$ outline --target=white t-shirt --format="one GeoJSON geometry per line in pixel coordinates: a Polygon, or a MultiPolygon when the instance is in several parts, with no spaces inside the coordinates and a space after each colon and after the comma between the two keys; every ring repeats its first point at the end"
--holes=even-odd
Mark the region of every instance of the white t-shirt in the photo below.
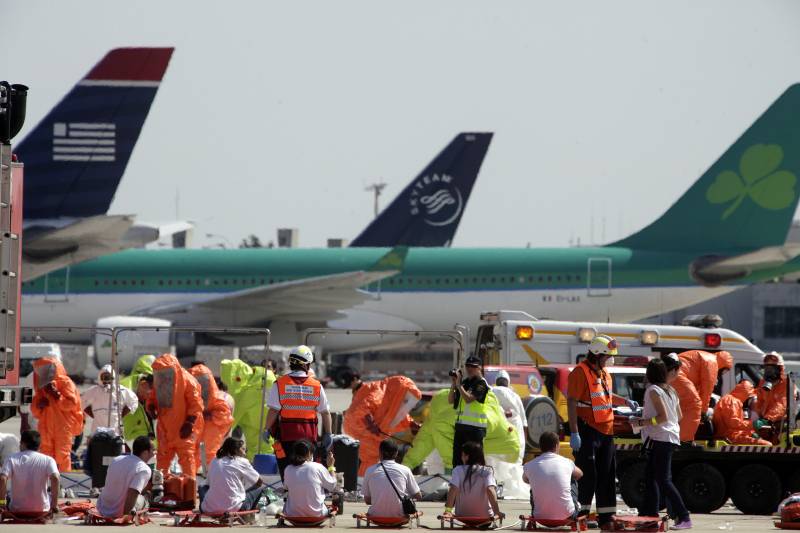
{"type": "MultiPolygon", "coordinates": [[[[267,406],[269,408],[276,411],[280,411],[281,407],[279,399],[279,394],[277,384],[272,386],[268,393],[267,406]]],[[[324,387],[320,387],[320,399],[316,410],[319,413],[330,412],[329,404],[324,387]]],[[[288,374],[289,376],[296,377],[307,377],[306,373],[302,371],[293,371],[288,374]]]]}
{"type": "MultiPolygon", "coordinates": [[[[367,514],[378,517],[404,517],[401,501],[387,478],[386,473],[380,463],[368,468],[365,473],[363,484],[363,494],[372,500],[367,514]]],[[[410,469],[393,461],[383,461],[386,470],[400,495],[412,497],[421,491],[420,490],[410,469]]]]}
{"type": "Polygon", "coordinates": [[[493,517],[494,513],[489,502],[487,488],[497,486],[491,467],[476,465],[472,466],[473,471],[469,481],[466,480],[469,465],[460,465],[453,469],[450,484],[459,489],[455,504],[455,514],[459,516],[480,517],[493,517]]]}
{"type": "Polygon", "coordinates": [[[660,397],[666,411],[667,419],[664,423],[654,426],[648,423],[642,427],[641,432],[643,442],[649,438],[656,441],[667,442],[675,444],[680,444],[680,427],[677,412],[679,400],[674,390],[668,392],[658,385],[649,385],[645,392],[643,412],[642,416],[647,421],[657,415],[654,404],[648,399],[652,390],[660,397]]]}
{"type": "Polygon", "coordinates": [[[50,501],[47,491],[50,475],[59,476],[58,469],[54,459],[39,452],[27,450],[15,453],[8,457],[0,470],[12,483],[12,490],[10,506],[10,511],[31,512],[46,512],[50,510],[50,501]]]}
{"type": "MultiPolygon", "coordinates": [[[[81,402],[84,409],[91,406],[93,415],[92,419],[91,434],[95,433],[100,427],[116,429],[118,425],[116,394],[113,394],[115,400],[109,418],[109,399],[112,394],[111,388],[107,389],[100,385],[95,385],[82,394],[81,402]]],[[[126,387],[120,385],[120,395],[122,399],[120,410],[121,412],[126,406],[130,412],[134,412],[138,407],[138,398],[135,393],[126,387]]]]}
{"type": "Polygon", "coordinates": [[[151,477],[151,468],[136,455],[124,455],[115,458],[109,466],[106,479],[106,483],[97,501],[97,510],[102,516],[110,518],[118,518],[122,516],[128,489],[134,489],[141,495],[151,477]]]}
{"type": "Polygon", "coordinates": [[[535,516],[539,518],[557,520],[568,518],[574,514],[575,508],[571,493],[572,476],[575,469],[574,463],[568,459],[552,452],[546,452],[523,466],[523,471],[529,482],[533,498],[535,516]]]}
{"type": "Polygon", "coordinates": [[[327,509],[324,504],[325,490],[332,491],[336,488],[336,478],[322,464],[308,461],[299,466],[291,465],[287,466],[284,472],[284,487],[288,490],[288,495],[284,509],[284,514],[291,516],[313,517],[327,515],[327,509]]]}
{"type": "Polygon", "coordinates": [[[209,489],[202,502],[202,511],[210,513],[218,513],[239,511],[246,498],[246,490],[251,488],[260,480],[260,476],[245,457],[224,457],[213,459],[209,467],[208,479],[209,489]]]}

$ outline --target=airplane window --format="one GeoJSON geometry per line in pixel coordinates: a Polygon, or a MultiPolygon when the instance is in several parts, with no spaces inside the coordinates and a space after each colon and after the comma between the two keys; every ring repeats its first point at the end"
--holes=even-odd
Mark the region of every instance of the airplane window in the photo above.
{"type": "Polygon", "coordinates": [[[260,284],[263,284],[261,285],[265,284],[265,278],[261,278],[260,280],[260,284]]]}
{"type": "Polygon", "coordinates": [[[505,277],[501,277],[500,279],[500,283],[505,283],[506,279],[505,281],[505,277]]]}
{"type": "Polygon", "coordinates": [[[213,283],[215,285],[219,285],[219,280],[214,280],[213,283]]]}
{"type": "Polygon", "coordinates": [[[274,282],[274,281],[271,277],[269,280],[269,284],[273,284],[274,282]]]}
{"type": "Polygon", "coordinates": [[[167,284],[170,286],[174,283],[173,282],[172,280],[168,280],[167,284]]]}
{"type": "Polygon", "coordinates": [[[388,280],[389,285],[394,285],[394,281],[390,279],[391,280],[388,280]]]}
{"type": "Polygon", "coordinates": [[[117,285],[118,283],[118,281],[117,280],[113,280],[112,283],[113,285],[117,285]]]}
{"type": "Polygon", "coordinates": [[[94,283],[95,286],[98,286],[99,285],[99,281],[97,280],[95,280],[94,283]]]}
{"type": "Polygon", "coordinates": [[[449,284],[449,279],[445,278],[444,281],[445,284],[449,284]]]}
{"type": "Polygon", "coordinates": [[[490,283],[494,283],[496,282],[496,278],[492,277],[490,281],[492,282],[490,283]]]}
{"type": "Polygon", "coordinates": [[[567,282],[571,281],[571,277],[570,275],[566,275],[565,277],[566,281],[569,281],[567,282]]]}
{"type": "MultiPolygon", "coordinates": [[[[164,285],[164,281],[163,280],[159,280],[159,285],[162,286],[164,285]]],[[[107,282],[106,283],[107,285],[107,282]]]]}
{"type": "Polygon", "coordinates": [[[550,282],[552,282],[552,276],[550,275],[547,276],[547,281],[550,282]]]}
{"type": "Polygon", "coordinates": [[[182,281],[180,280],[176,280],[176,285],[182,285],[182,281]]]}
{"type": "Polygon", "coordinates": [[[144,280],[140,280],[140,283],[139,281],[140,286],[144,286],[145,285],[145,281],[144,280]]]}
{"type": "Polygon", "coordinates": [[[559,281],[561,281],[561,276],[559,276],[561,275],[557,276],[557,281],[561,282],[559,281]]]}
{"type": "Polygon", "coordinates": [[[127,281],[125,280],[121,280],[121,285],[125,286],[127,285],[127,281]]]}
{"type": "Polygon", "coordinates": [[[544,281],[544,277],[540,275],[538,278],[538,280],[541,284],[544,281]]]}
{"type": "Polygon", "coordinates": [[[531,283],[535,282],[534,281],[534,277],[533,276],[529,276],[528,278],[528,282],[531,283]]]}
{"type": "Polygon", "coordinates": [[[227,285],[228,284],[228,280],[226,279],[223,280],[223,285],[227,285]]]}

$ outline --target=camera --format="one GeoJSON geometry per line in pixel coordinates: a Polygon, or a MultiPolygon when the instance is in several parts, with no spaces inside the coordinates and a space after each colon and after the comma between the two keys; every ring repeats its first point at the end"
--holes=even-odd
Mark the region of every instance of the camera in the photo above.
{"type": "Polygon", "coordinates": [[[458,369],[451,369],[448,373],[449,377],[456,377],[458,374],[458,369]]]}

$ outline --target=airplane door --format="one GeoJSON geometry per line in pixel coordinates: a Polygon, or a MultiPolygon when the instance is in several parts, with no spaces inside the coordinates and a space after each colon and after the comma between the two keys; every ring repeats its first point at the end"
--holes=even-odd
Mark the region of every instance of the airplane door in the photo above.
{"type": "Polygon", "coordinates": [[[60,302],[67,302],[69,299],[69,274],[70,270],[68,266],[64,269],[46,274],[44,288],[44,298],[45,302],[53,303],[60,302]]]}
{"type": "Polygon", "coordinates": [[[607,297],[611,295],[612,281],[612,263],[610,258],[604,258],[589,258],[587,265],[587,295],[591,297],[607,297]]]}

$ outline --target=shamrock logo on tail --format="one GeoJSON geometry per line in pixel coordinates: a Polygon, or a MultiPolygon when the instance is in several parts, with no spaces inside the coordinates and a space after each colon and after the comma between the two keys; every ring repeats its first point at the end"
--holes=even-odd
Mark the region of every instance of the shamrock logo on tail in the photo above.
{"type": "Polygon", "coordinates": [[[748,195],[756,205],[769,210],[780,210],[789,207],[794,201],[797,178],[792,172],[778,169],[783,159],[783,149],[778,145],[757,144],[747,148],[740,158],[739,173],[727,169],[716,176],[715,181],[706,192],[706,199],[713,204],[724,204],[732,202],[722,215],[721,219],[725,220],[732,215],[748,195]]]}

